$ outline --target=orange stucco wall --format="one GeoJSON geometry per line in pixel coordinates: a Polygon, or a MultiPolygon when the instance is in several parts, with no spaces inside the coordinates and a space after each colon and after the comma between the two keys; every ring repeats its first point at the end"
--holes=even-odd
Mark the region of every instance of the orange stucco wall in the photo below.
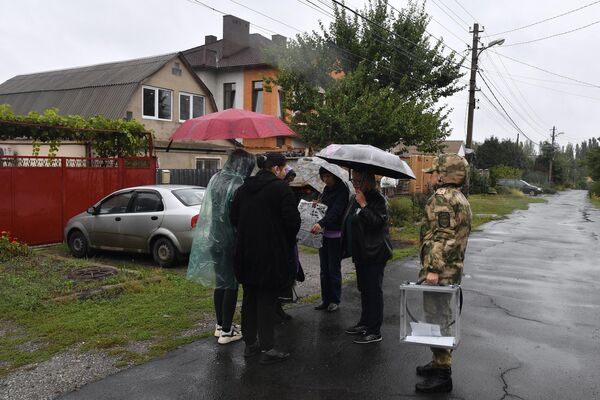
{"type": "MultiPolygon", "coordinates": [[[[252,111],[252,95],[253,81],[264,81],[265,77],[277,78],[277,70],[273,68],[258,68],[256,69],[249,69],[244,71],[243,104],[244,110],[252,111]]],[[[275,85],[271,85],[271,91],[263,90],[263,113],[269,115],[278,116],[278,87],[275,85]]],[[[274,136],[273,138],[257,139],[245,139],[243,144],[247,147],[252,148],[270,149],[272,150],[277,149],[277,140],[274,136]]],[[[292,140],[286,137],[282,150],[288,150],[293,148],[292,140]]]]}

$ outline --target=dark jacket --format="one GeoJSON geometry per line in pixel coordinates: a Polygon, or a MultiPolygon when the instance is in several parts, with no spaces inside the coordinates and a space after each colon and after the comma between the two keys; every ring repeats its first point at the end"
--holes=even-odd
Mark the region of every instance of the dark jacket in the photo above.
{"type": "Polygon", "coordinates": [[[383,195],[375,190],[364,192],[367,204],[362,210],[353,198],[346,214],[344,221],[350,218],[349,223],[351,223],[350,232],[352,253],[348,254],[346,250],[348,246],[348,227],[344,224],[343,236],[342,242],[343,256],[347,257],[351,255],[354,263],[359,265],[380,264],[385,264],[392,256],[392,250],[391,241],[389,236],[388,217],[388,210],[387,201],[383,195]]]}
{"type": "Polygon", "coordinates": [[[273,289],[281,289],[291,285],[296,275],[296,262],[293,249],[300,226],[300,216],[298,211],[294,194],[285,182],[279,179],[269,171],[260,171],[256,176],[248,178],[235,194],[230,211],[230,220],[237,230],[234,258],[234,269],[237,280],[243,284],[255,285],[262,288],[273,289]]]}
{"type": "Polygon", "coordinates": [[[344,215],[348,206],[349,198],[349,191],[345,184],[339,181],[332,187],[325,187],[320,202],[327,206],[327,210],[325,216],[317,223],[325,230],[341,230],[344,215]]]}

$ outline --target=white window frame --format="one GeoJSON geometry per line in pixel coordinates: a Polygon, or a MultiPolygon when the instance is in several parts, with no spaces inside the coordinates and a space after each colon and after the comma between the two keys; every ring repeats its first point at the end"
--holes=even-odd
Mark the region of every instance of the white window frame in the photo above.
{"type": "Polygon", "coordinates": [[[190,119],[195,118],[193,115],[193,102],[194,96],[203,98],[202,116],[206,115],[206,97],[203,95],[186,92],[179,92],[178,98],[179,106],[179,110],[178,108],[179,114],[179,122],[184,122],[187,120],[182,120],[181,117],[181,97],[182,95],[187,96],[190,98],[190,119]]]}
{"type": "Polygon", "coordinates": [[[156,87],[150,86],[142,86],[142,100],[141,98],[142,106],[141,113],[143,119],[147,119],[165,121],[173,121],[173,97],[174,91],[170,89],[156,87]],[[162,90],[171,92],[170,104],[171,116],[169,119],[159,118],[158,115],[159,90],[162,90]],[[154,107],[156,116],[148,116],[144,114],[144,89],[155,90],[155,103],[154,107]]]}
{"type": "Polygon", "coordinates": [[[196,170],[197,168],[198,170],[197,165],[198,160],[212,160],[210,161],[216,160],[218,161],[218,165],[217,169],[221,170],[221,158],[219,157],[211,157],[201,156],[197,156],[196,158],[195,156],[195,160],[196,170]]]}

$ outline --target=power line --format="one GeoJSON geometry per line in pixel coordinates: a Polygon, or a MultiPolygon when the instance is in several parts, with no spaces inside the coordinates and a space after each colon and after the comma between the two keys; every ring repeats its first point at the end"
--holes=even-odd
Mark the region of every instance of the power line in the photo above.
{"type": "Polygon", "coordinates": [[[563,16],[573,13],[599,3],[600,3],[600,0],[598,0],[580,7],[549,18],[539,21],[520,27],[505,31],[489,35],[490,36],[495,36],[512,32],[523,29],[543,23],[563,16]]]}
{"type": "Polygon", "coordinates": [[[486,86],[498,104],[510,120],[520,133],[522,133],[525,137],[531,141],[531,140],[516,123],[513,119],[508,113],[502,104],[498,99],[493,91],[481,73],[479,73],[480,76],[486,86]]]}
{"type": "Polygon", "coordinates": [[[563,32],[551,35],[536,39],[532,40],[514,43],[503,46],[504,47],[508,47],[520,45],[533,43],[564,35],[584,29],[597,24],[600,23],[600,20],[599,20],[589,24],[563,32]]]}
{"type": "Polygon", "coordinates": [[[451,8],[444,3],[443,0],[436,0],[440,3],[453,14],[464,23],[465,23],[467,26],[471,24],[465,20],[459,15],[451,8]]]}
{"type": "MultiPolygon", "coordinates": [[[[523,94],[517,85],[516,85],[513,80],[512,84],[523,101],[524,101],[525,107],[517,95],[513,91],[509,82],[505,79],[503,75],[499,75],[499,77],[502,82],[516,101],[529,118],[538,125],[538,128],[543,130],[547,125],[542,119],[536,112],[534,108],[530,105],[527,99],[523,94]],[[536,118],[533,118],[532,115],[527,112],[528,107],[536,118]]],[[[489,61],[497,68],[493,58],[489,57],[489,61]]],[[[506,67],[500,57],[499,60],[502,64],[506,71],[506,67]]],[[[489,76],[488,79],[493,80],[489,76]]]]}
{"type": "MultiPolygon", "coordinates": [[[[193,4],[202,6],[223,15],[228,15],[229,13],[224,12],[208,5],[199,0],[185,0],[193,4]]],[[[271,34],[277,34],[277,32],[271,30],[260,26],[253,23],[250,23],[250,25],[262,30],[271,34]]]]}
{"type": "MultiPolygon", "coordinates": [[[[435,0],[431,0],[436,7],[437,7],[443,12],[454,22],[464,30],[468,33],[469,32],[468,29],[465,28],[464,25],[459,22],[450,14],[443,8],[438,4],[437,4],[435,0]]],[[[465,25],[469,25],[468,23],[465,25]]]]}
{"type": "Polygon", "coordinates": [[[502,54],[492,50],[489,50],[489,51],[502,57],[527,66],[544,72],[553,75],[569,80],[580,83],[584,84],[591,87],[600,88],[600,86],[599,85],[583,81],[563,75],[549,71],[544,69],[524,62],[502,54]]]}
{"type": "MultiPolygon", "coordinates": [[[[538,129],[545,129],[542,125],[535,127],[529,122],[532,121],[533,123],[533,118],[526,112],[524,107],[520,104],[519,105],[523,108],[523,112],[527,115],[525,116],[519,111],[518,107],[513,106],[511,102],[502,92],[492,79],[488,77],[490,84],[496,91],[506,102],[510,108],[514,111],[514,113],[526,123],[536,134],[538,129]]],[[[519,101],[512,91],[511,91],[509,87],[510,94],[520,103],[519,101]]],[[[482,71],[478,71],[481,77],[483,76],[482,71]]]]}
{"type": "Polygon", "coordinates": [[[461,3],[457,0],[454,1],[470,16],[473,20],[473,21],[477,21],[477,18],[474,17],[461,3]]]}

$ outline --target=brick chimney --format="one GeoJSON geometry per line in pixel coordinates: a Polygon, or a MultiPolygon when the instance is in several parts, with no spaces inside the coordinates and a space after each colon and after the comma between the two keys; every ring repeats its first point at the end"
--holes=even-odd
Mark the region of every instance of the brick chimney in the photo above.
{"type": "Polygon", "coordinates": [[[285,45],[287,41],[287,38],[284,36],[278,34],[274,34],[271,39],[273,43],[273,44],[280,45],[285,45]]]}
{"type": "Polygon", "coordinates": [[[223,15],[223,50],[222,57],[227,57],[249,46],[249,22],[236,17],[232,15],[223,15]]]}
{"type": "Polygon", "coordinates": [[[205,40],[204,44],[206,45],[208,44],[215,43],[217,41],[217,37],[213,35],[207,35],[205,36],[205,40]]]}

